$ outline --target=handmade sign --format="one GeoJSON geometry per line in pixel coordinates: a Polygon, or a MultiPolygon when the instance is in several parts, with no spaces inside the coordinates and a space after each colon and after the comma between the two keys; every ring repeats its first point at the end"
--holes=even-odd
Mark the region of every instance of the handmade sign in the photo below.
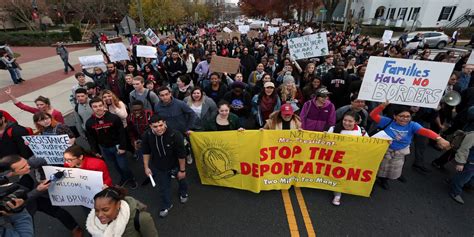
{"type": "Polygon", "coordinates": [[[160,40],[159,37],[155,34],[151,28],[148,28],[144,33],[150,42],[154,45],[158,44],[160,40]]]}
{"type": "Polygon", "coordinates": [[[110,58],[110,61],[113,62],[124,60],[128,60],[130,59],[128,53],[128,52],[124,44],[122,43],[114,43],[110,44],[105,44],[106,50],[110,58]]]}
{"type": "Polygon", "coordinates": [[[213,56],[211,60],[210,69],[211,72],[218,72],[234,74],[238,72],[240,64],[240,59],[236,58],[232,58],[219,56],[213,56]]]}
{"type": "Polygon", "coordinates": [[[290,39],[288,41],[288,47],[290,51],[291,56],[295,58],[296,60],[301,59],[316,57],[328,55],[329,52],[328,47],[326,32],[318,33],[290,39]]]}
{"type": "Polygon", "coordinates": [[[137,50],[137,57],[152,58],[157,58],[157,50],[155,47],[149,46],[137,45],[136,52],[137,50]]]}
{"type": "Polygon", "coordinates": [[[63,172],[64,176],[58,180],[52,181],[48,191],[51,202],[53,206],[83,206],[89,208],[94,208],[94,195],[102,190],[103,186],[102,172],[98,171],[93,171],[76,168],[69,168],[49,166],[43,166],[46,177],[50,177],[58,172],[63,172]]]}
{"type": "Polygon", "coordinates": [[[86,69],[90,68],[99,67],[104,67],[105,65],[103,55],[93,55],[91,56],[82,56],[77,58],[79,59],[81,66],[82,64],[82,68],[86,69]]]}
{"type": "Polygon", "coordinates": [[[26,142],[36,158],[42,158],[46,160],[48,164],[59,164],[64,165],[64,160],[63,155],[65,150],[70,146],[70,137],[67,134],[63,135],[44,135],[24,136],[21,138],[26,142]]]}
{"type": "Polygon", "coordinates": [[[393,31],[391,30],[385,30],[382,37],[382,41],[387,44],[391,42],[392,34],[393,36],[393,31]]]}
{"type": "Polygon", "coordinates": [[[370,56],[366,72],[360,89],[358,98],[364,100],[380,102],[390,101],[390,103],[431,108],[436,109],[443,96],[449,78],[454,67],[453,63],[447,63],[427,61],[390,58],[370,56]]]}

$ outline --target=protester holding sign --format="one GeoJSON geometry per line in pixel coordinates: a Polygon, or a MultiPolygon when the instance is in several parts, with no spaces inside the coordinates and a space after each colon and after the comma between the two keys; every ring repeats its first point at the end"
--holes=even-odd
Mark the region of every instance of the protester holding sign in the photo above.
{"type": "Polygon", "coordinates": [[[0,167],[9,167],[12,176],[20,176],[19,184],[31,190],[27,193],[28,199],[26,200],[27,204],[27,210],[33,218],[37,210],[40,211],[58,220],[67,228],[71,231],[73,237],[82,237],[84,232],[71,214],[62,208],[57,206],[53,206],[48,195],[48,189],[51,184],[45,176],[41,168],[42,166],[47,165],[46,160],[39,158],[32,158],[27,160],[17,155],[3,157],[0,161],[0,167]]]}
{"type": "Polygon", "coordinates": [[[93,236],[111,236],[134,237],[158,237],[158,233],[155,226],[153,219],[150,214],[146,210],[147,206],[130,196],[126,196],[126,190],[115,187],[110,187],[98,193],[94,197],[94,209],[88,214],[86,225],[88,232],[93,236]]]}
{"type": "Polygon", "coordinates": [[[336,121],[336,115],[335,108],[332,102],[327,98],[331,93],[325,88],[320,88],[316,93],[316,97],[306,102],[305,103],[300,114],[302,121],[302,128],[306,130],[315,131],[326,131],[330,127],[335,125],[336,121]]]}
{"type": "Polygon", "coordinates": [[[54,120],[54,118],[49,114],[41,111],[36,113],[33,116],[33,120],[37,129],[37,134],[42,135],[60,135],[67,134],[69,138],[69,144],[74,144],[75,142],[75,135],[67,125],[61,124],[54,120]]]}
{"type": "MultiPolygon", "coordinates": [[[[361,119],[360,115],[356,112],[351,110],[349,110],[342,116],[342,120],[328,130],[328,133],[335,133],[351,135],[358,136],[368,136],[365,129],[362,127],[358,126],[358,124],[361,119]]],[[[332,201],[332,205],[339,206],[341,203],[341,198],[342,194],[339,192],[334,192],[334,197],[332,201]]]]}
{"type": "Polygon", "coordinates": [[[85,149],[78,145],[74,145],[64,150],[64,167],[78,168],[86,170],[98,171],[102,172],[102,176],[103,182],[107,187],[111,187],[113,184],[105,161],[84,150],[85,149]]]}
{"type": "Polygon", "coordinates": [[[404,106],[400,106],[394,110],[393,119],[381,115],[378,113],[382,112],[389,103],[385,102],[378,106],[370,113],[370,117],[376,122],[378,127],[383,128],[383,130],[389,137],[393,139],[382,161],[377,175],[381,187],[387,191],[389,188],[388,179],[398,179],[403,182],[406,180],[402,175],[402,171],[405,158],[410,152],[410,146],[414,134],[418,134],[429,138],[436,141],[439,147],[443,149],[449,148],[449,142],[431,130],[424,128],[418,123],[411,121],[411,114],[410,107],[404,106]]]}

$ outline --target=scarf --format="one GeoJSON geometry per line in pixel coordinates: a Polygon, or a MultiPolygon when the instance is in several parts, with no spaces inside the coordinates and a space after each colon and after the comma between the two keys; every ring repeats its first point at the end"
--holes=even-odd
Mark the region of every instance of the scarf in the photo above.
{"type": "Polygon", "coordinates": [[[187,84],[189,85],[186,85],[182,87],[178,87],[179,91],[183,93],[187,91],[187,90],[190,86],[192,84],[187,84]]]}
{"type": "Polygon", "coordinates": [[[130,208],[126,201],[122,200],[120,204],[120,209],[117,218],[108,224],[102,224],[95,214],[95,210],[92,209],[87,218],[86,225],[88,232],[94,237],[121,237],[129,221],[130,215],[130,208]]]}
{"type": "Polygon", "coordinates": [[[260,109],[262,113],[262,117],[264,121],[265,120],[268,119],[270,114],[274,111],[274,109],[276,102],[276,98],[269,96],[263,96],[261,99],[260,105],[260,109]]]}

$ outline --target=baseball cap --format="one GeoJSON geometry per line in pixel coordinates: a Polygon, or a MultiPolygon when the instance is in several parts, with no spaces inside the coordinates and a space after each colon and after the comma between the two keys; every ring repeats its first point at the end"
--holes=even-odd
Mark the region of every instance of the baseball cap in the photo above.
{"type": "Polygon", "coordinates": [[[264,84],[264,88],[271,87],[275,88],[275,86],[273,82],[265,82],[264,84]]]}
{"type": "Polygon", "coordinates": [[[286,116],[293,115],[294,112],[292,107],[291,104],[287,103],[282,105],[280,111],[282,116],[286,116]]]}
{"type": "Polygon", "coordinates": [[[330,92],[325,88],[321,88],[317,90],[316,93],[316,97],[324,97],[330,94],[333,94],[330,92]]]}

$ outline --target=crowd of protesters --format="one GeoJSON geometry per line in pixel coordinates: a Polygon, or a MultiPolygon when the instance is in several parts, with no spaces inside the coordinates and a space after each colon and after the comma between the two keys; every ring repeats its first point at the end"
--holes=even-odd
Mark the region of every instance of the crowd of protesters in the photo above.
{"type": "MultiPolygon", "coordinates": [[[[306,25],[290,24],[271,36],[266,29],[255,29],[259,33],[252,39],[245,34],[229,39],[217,40],[216,36],[225,25],[209,27],[205,25],[181,25],[155,31],[162,36],[156,47],[157,59],[137,58],[136,45],[147,44],[146,39],[137,35],[132,35],[128,61],[106,62],[106,71],[99,67],[75,73],[78,84],[72,88],[71,103],[74,110],[75,125],[65,126],[63,115],[53,108],[48,98],[40,96],[35,100],[36,107],[31,107],[17,100],[8,88],[6,93],[18,108],[33,113],[36,135],[54,135],[67,134],[74,144],[76,137],[87,137],[88,149],[73,144],[64,154],[64,166],[92,170],[102,171],[105,189],[95,196],[95,208],[87,218],[87,230],[94,236],[140,236],[156,236],[157,232],[150,215],[146,212],[145,205],[126,195],[126,188],[133,189],[139,188],[135,176],[130,169],[129,162],[142,161],[145,176],[157,178],[161,201],[160,217],[167,217],[173,205],[170,199],[172,177],[179,182],[179,201],[185,204],[188,200],[186,169],[193,161],[189,146],[189,133],[196,131],[216,131],[256,129],[302,129],[310,131],[338,133],[359,136],[368,136],[371,131],[384,130],[393,140],[385,155],[377,175],[377,184],[384,189],[390,189],[389,180],[407,181],[403,174],[403,167],[413,139],[417,150],[413,168],[424,175],[431,171],[423,157],[424,147],[433,144],[438,148],[447,150],[440,158],[433,161],[432,165],[441,170],[448,161],[455,160],[457,173],[450,181],[451,188],[449,194],[456,202],[463,203],[461,195],[463,188],[472,188],[472,178],[474,171],[474,139],[470,132],[457,150],[450,149],[450,143],[443,138],[459,129],[469,132],[474,129],[474,82],[471,78],[473,65],[466,64],[469,55],[454,56],[453,52],[440,53],[431,59],[429,49],[411,50],[405,48],[408,42],[402,36],[396,44],[371,43],[370,38],[350,31],[345,32],[334,29],[313,29],[308,33],[306,25]],[[462,96],[461,103],[455,107],[442,102],[438,109],[431,109],[371,102],[357,99],[370,56],[375,56],[456,63],[445,92],[456,91],[462,96]],[[288,48],[288,39],[305,35],[312,32],[327,31],[329,55],[300,60],[292,58],[288,48]],[[241,59],[239,73],[212,72],[210,67],[214,55],[241,59]],[[120,180],[112,180],[109,174],[111,168],[120,175],[120,180]],[[138,218],[143,230],[137,232],[133,224],[134,218],[138,218]]],[[[0,111],[0,163],[10,177],[42,171],[38,167],[45,162],[34,158],[20,136],[31,134],[31,130],[20,125],[5,111],[0,111]]],[[[24,182],[31,190],[26,200],[28,213],[33,216],[36,209],[30,208],[30,202],[40,206],[39,210],[57,218],[78,237],[83,233],[76,221],[67,211],[51,205],[46,194],[48,185],[43,178],[32,174],[30,178],[36,182],[24,182]]],[[[67,50],[61,45],[57,50],[68,72],[67,50]]],[[[341,205],[341,193],[334,193],[333,205],[341,205]]],[[[229,28],[238,29],[235,25],[228,24],[229,28]]],[[[13,63],[12,59],[5,59],[5,63],[13,63]]],[[[96,50],[105,50],[98,45],[96,50]]],[[[416,37],[412,41],[423,40],[416,37]]]]}

